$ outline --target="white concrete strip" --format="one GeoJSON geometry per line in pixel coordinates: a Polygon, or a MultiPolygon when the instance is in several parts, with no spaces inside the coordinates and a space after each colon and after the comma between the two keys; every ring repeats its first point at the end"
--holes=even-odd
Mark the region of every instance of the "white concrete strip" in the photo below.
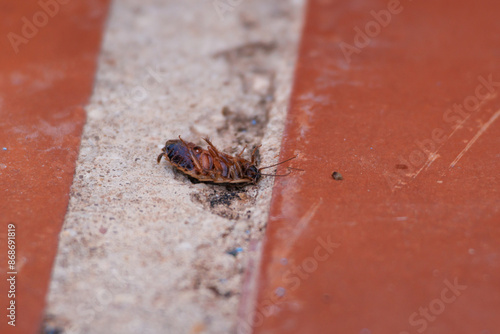
{"type": "Polygon", "coordinates": [[[182,135],[184,139],[201,144],[201,136],[208,136],[218,148],[232,153],[261,144],[262,164],[271,164],[277,161],[290,90],[302,16],[302,1],[203,1],[122,0],[114,2],[104,42],[94,95],[90,105],[67,216],[62,233],[48,300],[47,325],[63,328],[66,333],[231,333],[235,327],[243,273],[250,258],[259,258],[248,247],[251,241],[261,240],[266,224],[273,180],[265,177],[257,186],[249,186],[239,190],[214,185],[194,184],[166,163],[157,164],[155,160],[166,140],[182,135]]]}

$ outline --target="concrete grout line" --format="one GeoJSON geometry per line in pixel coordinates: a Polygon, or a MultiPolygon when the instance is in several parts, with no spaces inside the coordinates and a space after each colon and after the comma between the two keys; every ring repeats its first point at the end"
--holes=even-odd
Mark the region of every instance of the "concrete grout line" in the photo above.
{"type": "Polygon", "coordinates": [[[163,161],[159,166],[155,160],[165,141],[181,135],[187,140],[200,143],[201,136],[209,136],[217,147],[233,154],[245,146],[263,145],[260,151],[262,164],[276,163],[286,113],[302,16],[302,1],[284,2],[248,1],[223,14],[223,20],[211,2],[146,0],[139,3],[129,0],[114,3],[103,47],[94,95],[90,104],[67,215],[61,235],[58,254],[51,284],[47,310],[48,326],[62,328],[69,333],[229,333],[235,330],[242,278],[249,260],[257,256],[248,246],[252,243],[259,243],[266,225],[273,179],[265,178],[256,186],[226,188],[216,185],[194,184],[163,161]]]}

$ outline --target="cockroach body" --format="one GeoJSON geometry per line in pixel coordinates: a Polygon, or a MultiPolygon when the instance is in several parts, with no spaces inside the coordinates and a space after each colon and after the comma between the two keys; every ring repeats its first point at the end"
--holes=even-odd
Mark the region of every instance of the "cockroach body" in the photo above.
{"type": "Polygon", "coordinates": [[[185,142],[179,135],[179,140],[168,140],[162,150],[163,152],[158,156],[157,160],[158,164],[164,156],[172,165],[185,174],[201,182],[210,182],[220,184],[256,184],[264,174],[260,173],[262,169],[275,166],[270,166],[258,169],[256,165],[256,150],[261,146],[257,146],[252,152],[250,162],[242,157],[245,148],[235,157],[219,151],[211,142],[208,138],[202,138],[208,145],[207,150],[190,142],[185,142]]]}

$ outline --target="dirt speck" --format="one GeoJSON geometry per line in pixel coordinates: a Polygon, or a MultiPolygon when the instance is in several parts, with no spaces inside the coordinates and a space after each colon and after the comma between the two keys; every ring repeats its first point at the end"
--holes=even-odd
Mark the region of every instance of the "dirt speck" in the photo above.
{"type": "Polygon", "coordinates": [[[198,192],[191,194],[191,200],[195,203],[200,204],[205,209],[216,215],[229,219],[237,219],[245,214],[247,207],[255,201],[247,194],[246,188],[236,188],[229,186],[231,190],[223,186],[215,185],[211,185],[214,189],[198,192]]]}

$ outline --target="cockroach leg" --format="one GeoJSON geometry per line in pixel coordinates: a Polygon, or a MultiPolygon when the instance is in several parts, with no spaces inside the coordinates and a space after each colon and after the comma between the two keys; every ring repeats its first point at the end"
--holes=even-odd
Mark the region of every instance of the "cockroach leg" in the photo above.
{"type": "Polygon", "coordinates": [[[256,154],[257,150],[263,145],[259,145],[255,147],[252,152],[251,157],[251,163],[253,166],[256,162],[255,160],[256,158],[256,154]]]}
{"type": "Polygon", "coordinates": [[[207,149],[211,157],[215,160],[218,158],[218,152],[211,147],[207,147],[207,149]]]}
{"type": "Polygon", "coordinates": [[[241,152],[237,155],[237,157],[241,157],[247,147],[247,145],[245,145],[245,146],[241,152]]]}
{"type": "Polygon", "coordinates": [[[210,146],[208,147],[212,148],[218,155],[219,153],[217,149],[211,142],[208,138],[201,138],[210,146]]]}
{"type": "Polygon", "coordinates": [[[182,139],[180,135],[179,134],[179,139],[185,147],[189,149],[189,147],[187,143],[182,139]]]}
{"type": "Polygon", "coordinates": [[[188,150],[190,157],[197,170],[202,171],[204,171],[204,169],[199,161],[195,155],[194,156],[193,150],[191,150],[187,143],[182,139],[180,135],[179,134],[179,139],[182,143],[188,150]]]}
{"type": "Polygon", "coordinates": [[[213,157],[222,160],[227,166],[232,165],[231,161],[228,160],[225,155],[220,153],[218,150],[211,142],[208,138],[203,138],[204,142],[205,140],[209,146],[210,147],[207,147],[208,150],[212,156],[213,157]]]}
{"type": "Polygon", "coordinates": [[[235,164],[233,165],[234,171],[236,178],[240,178],[243,174],[243,171],[240,165],[239,164],[235,164]]]}
{"type": "Polygon", "coordinates": [[[192,160],[197,170],[201,171],[205,171],[205,170],[202,166],[198,159],[190,149],[189,152],[189,153],[192,160]]]}

